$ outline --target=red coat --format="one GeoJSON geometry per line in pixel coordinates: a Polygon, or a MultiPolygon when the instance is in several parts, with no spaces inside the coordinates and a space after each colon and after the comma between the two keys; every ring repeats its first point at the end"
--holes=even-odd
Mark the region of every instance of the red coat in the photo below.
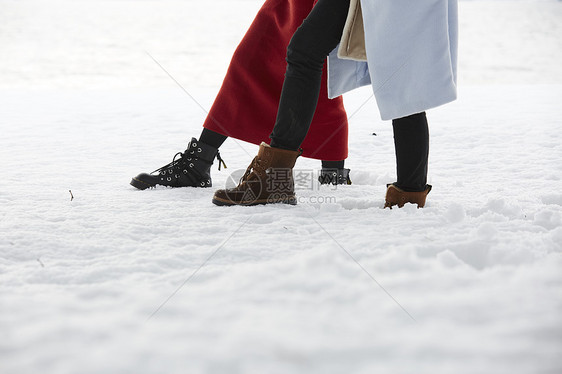
{"type": "MultiPolygon", "coordinates": [[[[225,135],[256,144],[270,141],[269,136],[274,126],[286,67],[286,49],[292,36],[311,10],[315,1],[311,0],[266,0],[233,56],[222,86],[203,126],[208,129],[225,135]]],[[[321,90],[317,108],[308,134],[302,145],[303,156],[318,159],[335,161],[347,158],[348,124],[342,98],[328,99],[326,66],[324,66],[321,90]]]]}

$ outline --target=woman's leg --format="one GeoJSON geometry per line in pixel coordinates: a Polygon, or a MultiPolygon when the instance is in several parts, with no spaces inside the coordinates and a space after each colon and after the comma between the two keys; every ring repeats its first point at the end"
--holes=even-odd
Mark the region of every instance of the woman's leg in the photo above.
{"type": "Polygon", "coordinates": [[[287,49],[287,67],[275,126],[270,136],[271,146],[291,150],[298,149],[306,136],[316,108],[321,84],[322,68],[328,54],[339,44],[349,9],[349,0],[319,0],[303,23],[294,34],[287,49]]]}
{"type": "Polygon", "coordinates": [[[393,126],[395,147],[397,168],[397,181],[394,185],[407,192],[418,192],[425,191],[427,187],[428,158],[429,154],[429,133],[427,120],[425,112],[424,112],[393,120],[393,126]]]}
{"type": "Polygon", "coordinates": [[[427,121],[425,112],[420,113],[393,120],[393,124],[397,170],[397,182],[388,186],[385,199],[385,208],[391,208],[394,206],[402,207],[407,203],[417,204],[419,209],[425,206],[426,198],[432,187],[433,186],[427,185],[427,178],[429,147],[429,134],[427,121]]]}
{"type": "Polygon", "coordinates": [[[345,164],[345,162],[344,160],[338,161],[324,161],[323,159],[322,164],[322,168],[329,169],[336,169],[343,168],[345,164]]]}
{"type": "Polygon", "coordinates": [[[203,128],[199,140],[202,142],[218,149],[224,142],[228,137],[226,136],[206,128],[203,128]]]}

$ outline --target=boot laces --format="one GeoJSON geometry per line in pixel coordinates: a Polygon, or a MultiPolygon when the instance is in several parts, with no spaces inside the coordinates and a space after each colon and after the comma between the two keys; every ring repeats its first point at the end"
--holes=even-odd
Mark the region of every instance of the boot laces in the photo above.
{"type": "MultiPolygon", "coordinates": [[[[194,158],[197,159],[197,156],[192,155],[193,152],[189,152],[190,147],[183,152],[179,152],[174,155],[172,162],[165,165],[158,169],[154,170],[151,174],[162,174],[160,175],[174,174],[178,176],[189,162],[194,158]]],[[[227,166],[221,157],[219,152],[217,150],[218,170],[221,171],[221,164],[226,170],[227,166]]],[[[189,166],[193,167],[193,163],[189,166]]]]}
{"type": "Polygon", "coordinates": [[[239,184],[243,184],[245,182],[249,180],[252,174],[255,174],[256,169],[261,169],[260,160],[257,155],[252,161],[246,170],[244,174],[240,179],[239,184]]]}
{"type": "Polygon", "coordinates": [[[226,170],[227,167],[223,159],[221,158],[220,153],[217,149],[217,155],[216,157],[218,161],[218,168],[219,172],[221,169],[221,163],[226,170]]]}
{"type": "Polygon", "coordinates": [[[176,173],[181,172],[182,166],[186,164],[187,162],[185,158],[187,151],[176,153],[173,158],[172,162],[169,163],[160,168],[155,170],[151,174],[157,173],[163,175],[168,174],[166,173],[172,174],[176,173]]]}

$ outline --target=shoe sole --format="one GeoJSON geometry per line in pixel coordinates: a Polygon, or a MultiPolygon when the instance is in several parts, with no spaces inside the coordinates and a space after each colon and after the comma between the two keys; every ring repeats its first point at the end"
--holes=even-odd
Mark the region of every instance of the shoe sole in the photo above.
{"type": "Polygon", "coordinates": [[[274,201],[266,200],[256,200],[251,202],[243,203],[235,203],[230,200],[223,199],[215,197],[212,198],[212,203],[218,206],[251,206],[260,205],[273,204],[282,203],[292,205],[297,205],[297,201],[296,197],[292,196],[287,198],[274,201]]]}

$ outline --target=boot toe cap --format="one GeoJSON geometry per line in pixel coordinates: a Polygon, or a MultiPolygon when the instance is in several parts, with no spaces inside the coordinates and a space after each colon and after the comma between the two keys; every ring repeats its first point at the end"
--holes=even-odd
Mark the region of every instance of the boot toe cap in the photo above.
{"type": "Polygon", "coordinates": [[[143,190],[153,187],[157,184],[157,180],[155,180],[155,177],[145,173],[141,173],[135,177],[133,177],[130,183],[133,186],[138,189],[143,190]]]}
{"type": "Polygon", "coordinates": [[[212,201],[215,205],[224,206],[235,205],[235,202],[241,200],[241,196],[235,191],[231,189],[230,190],[224,189],[220,189],[215,192],[212,201]]]}

